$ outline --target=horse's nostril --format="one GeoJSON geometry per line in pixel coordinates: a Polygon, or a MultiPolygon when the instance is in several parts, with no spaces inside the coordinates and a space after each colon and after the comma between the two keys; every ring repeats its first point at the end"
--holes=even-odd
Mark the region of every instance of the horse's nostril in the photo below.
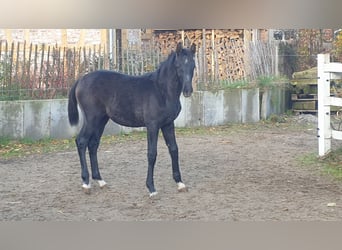
{"type": "Polygon", "coordinates": [[[183,94],[184,97],[190,97],[192,93],[192,91],[184,91],[183,94]]]}

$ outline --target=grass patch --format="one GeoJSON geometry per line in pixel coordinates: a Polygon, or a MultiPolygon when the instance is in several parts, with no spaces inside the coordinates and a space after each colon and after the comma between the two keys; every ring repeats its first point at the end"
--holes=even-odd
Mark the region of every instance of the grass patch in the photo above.
{"type": "Polygon", "coordinates": [[[60,140],[62,139],[51,139],[47,138],[39,140],[35,140],[27,138],[22,139],[18,140],[11,140],[6,138],[1,137],[0,140],[0,157],[5,158],[18,157],[31,154],[47,153],[50,152],[66,150],[70,149],[73,143],[73,139],[60,140]]]}
{"type": "Polygon", "coordinates": [[[237,81],[231,82],[225,81],[221,81],[219,85],[221,89],[230,89],[247,88],[251,88],[250,83],[246,80],[239,80],[237,81]]]}
{"type": "Polygon", "coordinates": [[[338,150],[333,151],[325,157],[321,159],[318,160],[323,163],[324,169],[323,167],[324,172],[330,175],[339,180],[342,180],[342,148],[336,149],[338,150]]]}
{"type": "Polygon", "coordinates": [[[334,151],[333,151],[323,158],[317,157],[316,153],[311,153],[302,157],[303,158],[299,159],[302,164],[302,165],[317,169],[323,173],[336,179],[340,181],[342,181],[342,147],[338,149],[334,151]]]}
{"type": "Polygon", "coordinates": [[[284,84],[289,82],[290,81],[286,78],[282,76],[259,76],[256,81],[256,85],[261,88],[268,88],[276,86],[280,86],[284,85],[284,84]]]}
{"type": "MultiPolygon", "coordinates": [[[[75,138],[65,139],[56,139],[46,138],[38,140],[34,140],[29,138],[25,138],[18,140],[14,140],[7,137],[0,137],[0,158],[6,158],[21,157],[26,155],[35,154],[49,153],[54,152],[61,152],[71,150],[76,150],[75,138]]],[[[146,139],[146,131],[134,131],[129,133],[122,133],[117,135],[103,136],[101,139],[101,145],[124,142],[128,141],[146,139]]]]}

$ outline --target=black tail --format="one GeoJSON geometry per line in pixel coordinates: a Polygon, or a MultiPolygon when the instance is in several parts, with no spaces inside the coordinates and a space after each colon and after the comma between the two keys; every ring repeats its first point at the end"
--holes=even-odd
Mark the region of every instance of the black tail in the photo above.
{"type": "Polygon", "coordinates": [[[69,94],[68,105],[68,116],[70,125],[77,125],[79,121],[79,115],[77,105],[77,101],[75,93],[75,90],[78,83],[78,81],[76,81],[70,90],[69,94]]]}

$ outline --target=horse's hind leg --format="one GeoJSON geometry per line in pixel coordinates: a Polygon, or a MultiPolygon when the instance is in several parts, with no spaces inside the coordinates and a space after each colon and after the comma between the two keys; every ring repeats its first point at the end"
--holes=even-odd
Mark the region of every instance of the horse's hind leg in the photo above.
{"type": "Polygon", "coordinates": [[[97,124],[93,124],[94,130],[89,140],[88,147],[91,166],[92,174],[92,179],[97,180],[101,188],[105,186],[106,182],[102,179],[98,166],[97,151],[99,146],[100,140],[104,130],[105,126],[109,119],[108,117],[103,117],[103,119],[99,119],[97,124]]]}
{"type": "Polygon", "coordinates": [[[178,151],[178,147],[176,141],[174,128],[174,124],[172,121],[172,123],[165,126],[161,128],[165,142],[168,148],[172,163],[172,168],[173,178],[177,184],[178,188],[178,191],[187,191],[187,187],[185,185],[182,181],[181,175],[179,167],[178,151]]]}
{"type": "Polygon", "coordinates": [[[87,134],[87,129],[85,124],[84,124],[81,130],[76,139],[76,143],[79,157],[81,166],[81,176],[83,183],[82,187],[83,187],[86,193],[89,193],[90,190],[89,175],[86,159],[86,151],[90,136],[88,132],[87,134]]]}

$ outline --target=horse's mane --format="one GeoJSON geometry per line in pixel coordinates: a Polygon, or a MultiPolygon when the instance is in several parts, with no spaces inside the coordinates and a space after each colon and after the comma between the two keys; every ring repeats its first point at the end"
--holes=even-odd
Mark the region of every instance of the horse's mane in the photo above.
{"type": "Polygon", "coordinates": [[[168,56],[166,60],[162,61],[159,66],[155,71],[150,73],[149,76],[152,80],[156,87],[160,92],[163,97],[167,96],[166,95],[167,90],[166,87],[167,87],[165,79],[163,79],[164,72],[169,72],[168,69],[174,65],[174,63],[173,65],[176,56],[176,52],[171,52],[168,56]]]}

